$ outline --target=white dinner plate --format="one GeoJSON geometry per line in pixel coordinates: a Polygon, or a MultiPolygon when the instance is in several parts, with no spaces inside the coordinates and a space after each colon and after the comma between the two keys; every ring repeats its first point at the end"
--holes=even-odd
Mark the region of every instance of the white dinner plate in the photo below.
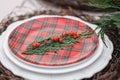
{"type": "MultiPolygon", "coordinates": [[[[9,35],[12,31],[13,30],[19,25],[25,22],[25,21],[29,21],[29,20],[37,18],[44,17],[44,16],[40,16],[36,17],[22,21],[20,21],[15,23],[8,27],[11,28],[5,32],[7,33],[6,35],[3,48],[5,52],[5,53],[10,60],[14,62],[14,63],[22,68],[29,70],[31,70],[35,72],[45,73],[49,73],[52,74],[50,73],[54,74],[59,73],[63,73],[73,71],[84,68],[85,67],[86,67],[94,62],[101,54],[103,50],[103,44],[101,39],[99,37],[99,45],[97,49],[93,55],[88,58],[88,59],[81,62],[79,62],[75,64],[67,66],[62,67],[52,67],[54,68],[50,67],[40,66],[33,64],[29,63],[18,58],[11,52],[8,46],[8,39],[9,35]],[[57,68],[57,70],[55,69],[57,68]]],[[[67,16],[67,18],[72,18],[68,16],[67,16]]],[[[48,16],[45,16],[45,17],[49,17],[48,16]]],[[[50,17],[51,17],[53,16],[49,16],[50,17]]],[[[58,17],[57,15],[56,17],[58,17]]],[[[66,17],[65,15],[64,17],[66,17]]]]}
{"type": "MultiPolygon", "coordinates": [[[[48,15],[44,15],[42,16],[38,16],[28,19],[27,19],[23,21],[19,21],[10,25],[4,33],[4,34],[1,35],[0,43],[5,45],[1,46],[0,47],[0,60],[3,65],[14,73],[14,74],[30,80],[66,80],[81,79],[90,77],[97,72],[103,69],[108,63],[110,61],[113,50],[113,46],[111,41],[109,40],[107,36],[105,36],[105,41],[108,47],[106,47],[102,42],[100,38],[99,40],[101,43],[101,45],[99,45],[101,49],[99,54],[97,53],[90,57],[93,57],[88,59],[91,59],[84,62],[85,63],[80,63],[72,66],[57,68],[46,68],[40,67],[33,65],[29,64],[18,59],[16,59],[13,54],[12,56],[10,51],[9,53],[9,48],[7,43],[7,39],[9,35],[10,32],[17,26],[21,24],[25,21],[40,17],[51,17],[48,15]]],[[[85,22],[78,18],[70,16],[64,16],[67,18],[72,18],[76,20],[82,21],[83,22],[90,26],[90,27],[94,29],[98,26],[85,22]]],[[[98,51],[99,53],[99,50],[98,51]]]]}

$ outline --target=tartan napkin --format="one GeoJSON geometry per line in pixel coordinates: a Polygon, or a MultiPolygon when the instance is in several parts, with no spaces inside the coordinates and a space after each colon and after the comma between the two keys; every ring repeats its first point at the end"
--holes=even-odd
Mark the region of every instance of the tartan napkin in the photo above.
{"type": "Polygon", "coordinates": [[[29,44],[36,40],[41,40],[41,39],[49,36],[50,35],[61,34],[62,32],[69,31],[75,31],[79,33],[85,32],[87,29],[91,29],[92,30],[89,26],[82,22],[71,19],[60,17],[45,17],[43,18],[39,18],[25,22],[22,24],[18,26],[10,33],[8,41],[9,47],[10,49],[16,57],[28,62],[34,64],[41,66],[60,66],[73,64],[84,60],[86,59],[94,53],[97,48],[99,43],[98,41],[98,37],[95,33],[93,34],[88,38],[84,38],[82,39],[77,43],[70,47],[65,47],[64,49],[60,50],[59,49],[56,53],[54,52],[48,52],[44,55],[37,55],[33,54],[33,55],[22,54],[26,49],[29,44]]]}

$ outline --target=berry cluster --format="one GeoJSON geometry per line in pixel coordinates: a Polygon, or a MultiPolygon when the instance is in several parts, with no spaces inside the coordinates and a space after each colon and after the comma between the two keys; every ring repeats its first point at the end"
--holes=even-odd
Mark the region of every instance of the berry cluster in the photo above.
{"type": "Polygon", "coordinates": [[[57,52],[55,51],[60,50],[67,46],[71,46],[76,43],[81,39],[84,38],[88,38],[92,33],[88,30],[80,34],[76,33],[78,32],[72,31],[65,32],[59,35],[55,36],[48,36],[48,37],[43,39],[40,41],[36,41],[29,45],[25,51],[22,53],[26,54],[33,55],[31,54],[43,55],[47,52],[57,52]]]}
{"type": "MultiPolygon", "coordinates": [[[[54,42],[57,42],[62,43],[64,39],[64,37],[71,36],[75,39],[79,37],[80,36],[77,32],[71,31],[67,32],[66,32],[59,36],[52,37],[50,40],[54,42]]],[[[36,48],[41,46],[40,42],[36,42],[38,43],[34,43],[33,42],[32,47],[36,48]]],[[[45,45],[46,44],[49,42],[49,41],[47,39],[43,41],[45,45]]]]}
{"type": "Polygon", "coordinates": [[[63,39],[59,36],[51,38],[52,41],[56,42],[57,41],[61,43],[63,42],[63,39]]]}
{"type": "Polygon", "coordinates": [[[37,43],[33,43],[32,46],[35,48],[40,46],[41,45],[38,41],[37,43]]]}

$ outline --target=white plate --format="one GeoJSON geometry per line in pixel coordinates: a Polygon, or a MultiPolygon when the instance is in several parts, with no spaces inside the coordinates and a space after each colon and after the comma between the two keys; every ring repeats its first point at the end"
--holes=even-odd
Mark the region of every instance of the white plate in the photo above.
{"type": "MultiPolygon", "coordinates": [[[[0,60],[3,65],[8,69],[14,73],[14,74],[22,77],[28,80],[79,80],[84,78],[88,78],[95,74],[97,72],[103,69],[109,62],[110,61],[113,50],[113,46],[110,40],[105,36],[105,40],[107,41],[105,41],[108,47],[108,49],[105,45],[104,48],[104,49],[101,55],[95,62],[88,66],[82,69],[72,72],[60,74],[44,74],[38,73],[31,71],[21,68],[13,62],[7,57],[3,51],[2,46],[0,46],[0,60]]],[[[4,42],[4,37],[2,36],[0,40],[0,44],[2,44],[4,42]],[[1,40],[2,38],[3,40],[1,40]]]]}
{"type": "MultiPolygon", "coordinates": [[[[49,68],[45,67],[46,68],[35,65],[30,64],[17,58],[13,55],[10,54],[14,54],[9,50],[6,49],[10,47],[7,46],[7,44],[5,40],[4,43],[3,49],[6,56],[14,63],[20,67],[24,69],[36,72],[40,73],[53,74],[57,74],[69,72],[77,70],[79,70],[88,66],[94,62],[98,57],[99,59],[99,57],[101,54],[103,49],[101,49],[100,53],[98,49],[94,55],[93,53],[93,57],[92,55],[88,60],[78,64],[72,66],[66,67],[55,68],[51,68],[47,67],[49,68]]],[[[99,50],[101,46],[102,47],[101,45],[99,48],[99,50]]]]}
{"type": "MultiPolygon", "coordinates": [[[[54,70],[49,68],[46,70],[49,70],[47,74],[43,74],[46,73],[44,72],[45,68],[40,68],[39,70],[39,74],[38,71],[34,71],[33,69],[37,67],[31,66],[33,68],[28,67],[24,62],[24,64],[18,60],[16,59],[12,56],[13,61],[9,56],[5,55],[7,53],[4,53],[3,48],[3,46],[0,46],[0,60],[3,65],[10,70],[15,74],[19,76],[23,77],[30,80],[74,80],[86,78],[90,77],[97,72],[103,69],[108,63],[111,58],[111,55],[113,51],[113,46],[111,42],[108,38],[109,37],[105,36],[106,43],[108,47],[107,49],[107,47],[103,45],[103,49],[101,54],[99,58],[98,58],[94,61],[93,62],[93,63],[88,66],[85,67],[81,69],[79,67],[82,65],[80,64],[75,66],[67,69],[67,68],[54,69],[54,70]],[[64,73],[66,69],[70,71],[66,71],[69,73],[64,73]],[[75,71],[74,72],[72,68],[76,69],[75,71]],[[51,74],[51,71],[53,71],[53,74],[51,74]],[[63,74],[56,74],[58,73],[62,73],[63,74]],[[58,71],[62,70],[61,71],[61,72],[58,71]],[[22,67],[19,66],[21,65],[22,67]],[[79,68],[77,69],[75,68],[79,68]],[[71,71],[72,69],[72,73],[71,71]],[[17,63],[18,62],[20,63],[17,63]],[[43,73],[42,72],[43,70],[43,73]]],[[[10,26],[9,26],[7,30],[8,31],[3,34],[2,35],[0,41],[1,44],[5,43],[6,37],[5,39],[5,35],[10,35],[7,33],[13,30],[10,26]]],[[[89,23],[85,22],[85,23],[90,26],[94,29],[96,28],[96,25],[93,25],[89,23]]],[[[71,18],[74,18],[83,22],[85,21],[80,20],[79,18],[73,17],[71,18]]],[[[15,28],[17,23],[15,24],[10,25],[15,28]]],[[[38,15],[37,17],[35,17],[31,18],[31,19],[39,17],[38,15]]],[[[69,18],[72,16],[68,16],[69,18]]]]}
{"type": "MultiPolygon", "coordinates": [[[[38,71],[36,72],[49,73],[56,73],[54,74],[59,73],[63,73],[76,70],[79,69],[81,69],[91,64],[100,56],[103,49],[103,44],[100,38],[99,39],[99,45],[97,49],[93,55],[88,58],[88,59],[81,62],[79,62],[75,64],[67,66],[59,67],[50,67],[40,66],[33,64],[27,62],[20,59],[13,54],[10,50],[8,46],[8,39],[9,35],[12,31],[13,30],[19,25],[25,22],[25,21],[29,21],[29,20],[37,18],[44,17],[44,16],[40,16],[36,17],[33,17],[33,18],[22,21],[17,22],[9,26],[10,30],[9,28],[6,32],[7,32],[6,38],[5,36],[4,49],[5,53],[8,57],[9,59],[10,57],[10,61],[11,60],[16,64],[21,67],[26,69],[36,71],[34,72],[38,71]],[[49,68],[52,70],[54,70],[50,72],[50,71],[46,69],[49,68]],[[74,67],[76,68],[70,69],[68,68],[72,68],[70,67],[74,67]],[[55,71],[55,68],[59,69],[57,70],[59,71],[55,71]],[[45,70],[42,69],[42,70],[39,68],[45,68],[45,70]],[[75,67],[75,66],[79,65],[79,67],[75,67]],[[64,68],[64,70],[61,70],[61,68],[64,68]],[[30,68],[31,69],[28,68],[29,66],[30,68]]],[[[68,16],[67,16],[67,18],[72,18],[68,16]]],[[[46,17],[52,17],[50,16],[45,16],[46,17]]],[[[59,17],[57,16],[56,16],[54,17],[59,17]]],[[[65,15],[64,17],[66,17],[65,15]]]]}

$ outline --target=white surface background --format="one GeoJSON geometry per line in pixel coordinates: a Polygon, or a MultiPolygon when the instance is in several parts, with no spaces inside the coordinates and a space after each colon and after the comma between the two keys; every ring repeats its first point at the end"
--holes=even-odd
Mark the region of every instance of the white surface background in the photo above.
{"type": "MultiPolygon", "coordinates": [[[[10,15],[8,14],[16,9],[16,7],[20,7],[23,2],[25,2],[23,6],[22,4],[22,8],[25,7],[29,8],[29,10],[34,10],[38,9],[39,10],[43,10],[47,9],[47,10],[52,8],[50,7],[44,7],[48,5],[49,4],[45,4],[41,2],[43,1],[38,1],[40,2],[36,4],[36,1],[34,0],[0,0],[0,21],[8,15],[10,15]]],[[[20,9],[19,11],[14,11],[17,12],[19,15],[19,13],[24,12],[29,12],[27,11],[23,9],[24,10],[20,9]]]]}
{"type": "Polygon", "coordinates": [[[24,0],[0,0],[0,21],[13,10],[15,7],[20,5],[23,1],[24,0]]]}
{"type": "MultiPolygon", "coordinates": [[[[14,10],[16,6],[20,6],[22,3],[22,2],[26,1],[27,2],[23,5],[29,7],[33,9],[37,9],[42,10],[47,9],[51,9],[52,6],[52,9],[57,10],[59,9],[57,7],[57,9],[51,5],[49,3],[46,3],[46,4],[39,0],[40,2],[36,4],[35,5],[36,1],[35,3],[36,0],[0,0],[0,21],[5,17],[12,11],[14,10]],[[48,4],[50,5],[50,7],[46,6],[48,7],[45,6],[48,4]],[[30,1],[34,2],[33,3],[32,5],[30,1]],[[39,6],[39,4],[40,4],[40,5],[39,6]]],[[[89,12],[85,12],[85,13],[93,16],[94,14],[95,17],[101,15],[101,13],[96,13],[98,14],[91,12],[93,13],[89,12]]],[[[22,11],[18,11],[16,12],[20,12],[22,11]]]]}
{"type": "Polygon", "coordinates": [[[45,6],[41,5],[44,3],[38,4],[40,5],[40,9],[37,8],[38,5],[34,4],[35,3],[31,2],[35,0],[0,0],[0,21],[10,14],[12,12],[16,12],[17,13],[16,17],[18,15],[22,15],[26,13],[31,13],[31,11],[34,12],[32,11],[38,9],[39,10],[43,10],[41,9],[45,6]]]}

